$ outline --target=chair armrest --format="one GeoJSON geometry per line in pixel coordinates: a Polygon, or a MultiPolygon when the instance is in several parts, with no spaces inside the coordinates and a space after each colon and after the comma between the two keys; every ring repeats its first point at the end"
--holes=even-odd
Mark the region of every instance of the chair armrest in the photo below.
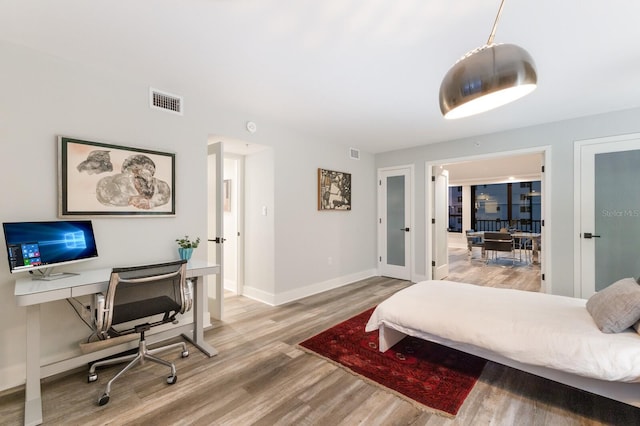
{"type": "Polygon", "coordinates": [[[106,321],[106,315],[107,311],[105,308],[105,303],[106,299],[104,294],[98,293],[94,295],[94,322],[96,333],[102,340],[107,330],[104,330],[104,326],[106,321]]]}
{"type": "Polygon", "coordinates": [[[185,282],[185,287],[184,308],[184,312],[191,310],[193,303],[193,283],[191,279],[186,279],[185,282]]]}

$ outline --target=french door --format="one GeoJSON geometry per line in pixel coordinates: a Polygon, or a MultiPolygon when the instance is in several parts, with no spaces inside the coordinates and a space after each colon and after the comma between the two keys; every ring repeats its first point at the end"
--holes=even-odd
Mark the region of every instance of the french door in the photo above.
{"type": "Polygon", "coordinates": [[[379,203],[378,207],[379,227],[379,269],[381,275],[400,279],[411,280],[411,233],[412,229],[411,218],[411,167],[406,167],[388,169],[380,169],[378,173],[379,190],[378,195],[379,203]]]}
{"type": "Polygon", "coordinates": [[[449,271],[448,258],[448,215],[449,197],[448,184],[449,180],[448,171],[435,165],[433,168],[433,190],[434,198],[433,207],[432,236],[433,252],[432,275],[433,279],[438,280],[447,276],[449,271]]]}
{"type": "Polygon", "coordinates": [[[575,147],[577,168],[576,174],[579,212],[578,247],[580,260],[576,286],[582,298],[587,298],[621,278],[638,276],[638,250],[640,238],[640,149],[640,134],[635,134],[577,142],[575,147]]]}

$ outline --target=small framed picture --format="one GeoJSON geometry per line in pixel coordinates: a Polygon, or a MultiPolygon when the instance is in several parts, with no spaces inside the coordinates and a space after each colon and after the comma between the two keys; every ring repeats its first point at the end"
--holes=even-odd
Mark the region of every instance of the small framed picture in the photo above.
{"type": "Polygon", "coordinates": [[[130,147],[81,140],[60,136],[58,140],[58,185],[59,217],[86,216],[175,216],[175,154],[130,147]]]}
{"type": "Polygon", "coordinates": [[[351,210],[351,174],[349,173],[335,171],[318,168],[318,210],[341,210],[346,211],[351,210]]]}

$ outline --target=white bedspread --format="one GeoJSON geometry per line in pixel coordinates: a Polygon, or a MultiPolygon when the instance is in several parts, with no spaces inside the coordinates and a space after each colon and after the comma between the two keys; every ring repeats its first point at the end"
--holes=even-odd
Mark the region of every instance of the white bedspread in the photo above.
{"type": "Polygon", "coordinates": [[[425,281],[411,286],[393,295],[376,308],[366,326],[367,331],[378,330],[383,324],[403,333],[428,340],[430,335],[485,349],[522,363],[542,366],[587,377],[610,381],[640,382],[640,335],[631,329],[618,334],[605,334],[598,329],[586,309],[586,300],[538,293],[478,286],[447,281],[425,281]]]}

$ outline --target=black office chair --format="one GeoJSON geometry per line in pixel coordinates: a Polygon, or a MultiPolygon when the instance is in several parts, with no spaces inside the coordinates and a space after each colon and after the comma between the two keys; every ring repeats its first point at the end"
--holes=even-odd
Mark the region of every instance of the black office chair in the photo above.
{"type": "Polygon", "coordinates": [[[504,232],[485,232],[484,237],[484,247],[487,254],[487,264],[489,260],[488,252],[493,252],[493,258],[497,261],[498,259],[497,252],[509,252],[512,254],[511,259],[513,264],[515,264],[514,248],[513,243],[513,238],[511,234],[504,232]]]}
{"type": "Polygon", "coordinates": [[[191,283],[185,279],[186,271],[186,259],[174,262],[123,268],[116,268],[112,270],[108,289],[106,295],[96,295],[95,310],[95,334],[102,340],[133,333],[140,334],[138,353],[100,361],[92,364],[89,371],[88,382],[97,381],[96,367],[131,361],[108,382],[105,391],[98,399],[99,406],[109,403],[111,386],[114,381],[138,363],[148,360],[170,367],[171,373],[167,378],[167,384],[174,384],[177,380],[175,364],[153,356],[155,353],[178,347],[182,349],[181,357],[187,357],[189,353],[184,342],[176,343],[148,350],[145,341],[145,332],[156,326],[176,321],[176,316],[190,310],[193,302],[191,283]],[[140,323],[141,318],[148,321],[140,323]]]}

